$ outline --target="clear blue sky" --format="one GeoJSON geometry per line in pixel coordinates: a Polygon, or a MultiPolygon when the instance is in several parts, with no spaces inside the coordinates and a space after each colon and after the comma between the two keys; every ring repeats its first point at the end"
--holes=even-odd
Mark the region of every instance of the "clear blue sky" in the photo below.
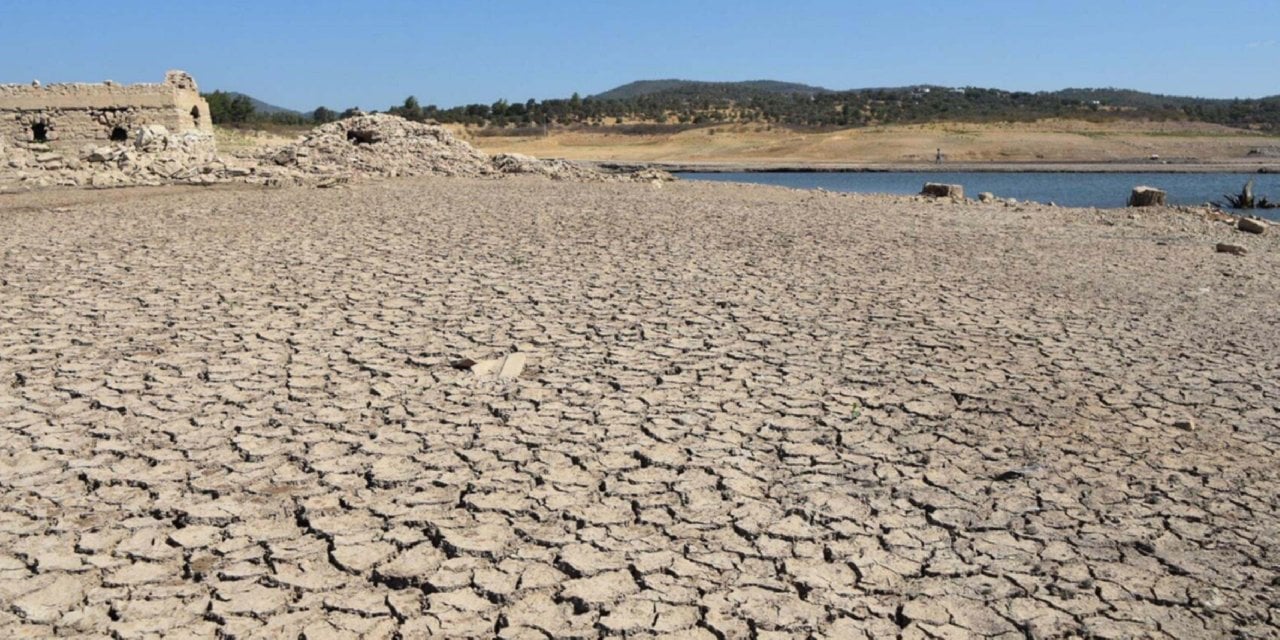
{"type": "Polygon", "coordinates": [[[810,83],[835,89],[922,84],[994,87],[1029,91],[1076,87],[1121,87],[1163,93],[1220,97],[1255,97],[1280,93],[1280,0],[888,0],[872,3],[853,0],[775,1],[664,0],[598,1],[401,0],[274,2],[270,0],[3,0],[0,16],[0,82],[56,81],[158,81],[169,67],[191,71],[203,89],[239,90],[281,106],[383,109],[414,93],[422,104],[449,106],[470,102],[589,95],[635,79],[682,78],[708,80],[772,79],[810,83]]]}

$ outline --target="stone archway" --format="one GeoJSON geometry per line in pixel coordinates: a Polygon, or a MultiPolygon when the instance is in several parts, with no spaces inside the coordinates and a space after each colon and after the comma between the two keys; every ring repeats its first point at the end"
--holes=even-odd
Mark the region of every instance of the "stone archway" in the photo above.
{"type": "Polygon", "coordinates": [[[126,128],[122,126],[116,126],[111,130],[110,139],[113,142],[127,142],[129,136],[126,128]]]}

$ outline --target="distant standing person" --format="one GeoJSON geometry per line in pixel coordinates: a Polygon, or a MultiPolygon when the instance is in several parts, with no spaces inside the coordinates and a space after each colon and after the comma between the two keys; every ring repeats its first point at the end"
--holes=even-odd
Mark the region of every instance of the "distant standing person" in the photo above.
{"type": "Polygon", "coordinates": [[[939,147],[936,151],[936,163],[939,164],[943,163],[943,155],[940,148],[939,147]]]}

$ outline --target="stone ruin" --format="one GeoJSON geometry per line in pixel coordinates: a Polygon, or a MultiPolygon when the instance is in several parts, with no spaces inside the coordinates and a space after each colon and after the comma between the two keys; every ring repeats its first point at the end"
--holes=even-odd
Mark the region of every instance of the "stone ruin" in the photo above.
{"type": "Polygon", "coordinates": [[[177,70],[167,72],[164,83],[123,85],[108,81],[100,84],[75,83],[42,85],[36,80],[29,85],[0,84],[0,136],[6,143],[19,145],[32,143],[46,145],[50,150],[73,151],[87,144],[101,145],[110,142],[125,142],[132,139],[142,127],[159,125],[172,134],[195,133],[212,135],[213,127],[207,102],[200,96],[196,83],[188,73],[177,70]]]}
{"type": "Polygon", "coordinates": [[[57,186],[105,187],[170,184],[210,184],[230,181],[269,185],[332,185],[359,179],[411,176],[454,176],[493,177],[526,173],[559,180],[592,181],[663,181],[673,179],[668,173],[653,170],[629,174],[606,174],[589,167],[560,160],[545,160],[513,154],[491,156],[454,137],[446,128],[383,114],[364,114],[318,127],[289,144],[266,150],[249,159],[218,156],[208,106],[200,96],[195,81],[183,71],[169,71],[163,84],[116,85],[110,84],[0,85],[0,189],[57,186]]]}
{"type": "Polygon", "coordinates": [[[210,110],[192,77],[183,71],[170,70],[162,83],[123,85],[108,81],[100,84],[73,83],[42,85],[36,80],[29,85],[0,84],[0,183],[12,182],[28,186],[94,186],[99,187],[176,182],[217,181],[205,167],[217,161],[210,110]]]}

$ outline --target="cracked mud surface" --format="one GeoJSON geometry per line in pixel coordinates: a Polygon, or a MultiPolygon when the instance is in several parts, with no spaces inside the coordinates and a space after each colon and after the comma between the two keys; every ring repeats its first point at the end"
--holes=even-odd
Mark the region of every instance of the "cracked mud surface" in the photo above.
{"type": "Polygon", "coordinates": [[[963,637],[1276,637],[1280,618],[1280,276],[1276,235],[1253,237],[1186,215],[966,206],[714,184],[618,185],[434,179],[333,191],[175,190],[26,195],[0,198],[0,625],[3,637],[589,637],[756,638],[963,637]],[[525,354],[518,379],[482,377],[455,364],[525,354]],[[1248,245],[1245,257],[1213,253],[1218,240],[1248,245]]]}

